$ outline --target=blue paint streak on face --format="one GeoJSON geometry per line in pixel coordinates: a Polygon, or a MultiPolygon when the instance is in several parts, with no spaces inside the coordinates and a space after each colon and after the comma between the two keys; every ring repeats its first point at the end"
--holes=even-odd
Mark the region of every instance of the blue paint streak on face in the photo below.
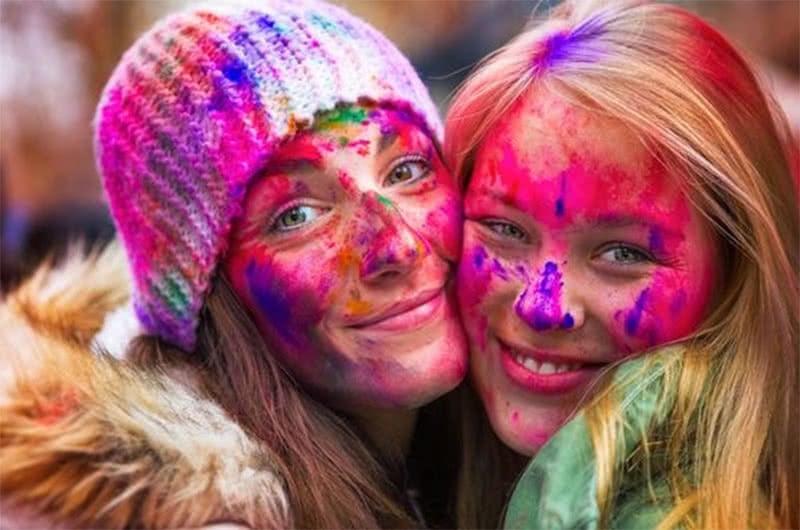
{"type": "Polygon", "coordinates": [[[656,226],[654,226],[650,229],[648,241],[649,250],[653,253],[658,255],[663,254],[664,250],[664,244],[663,235],[660,228],[656,226]]]}
{"type": "Polygon", "coordinates": [[[649,292],[649,288],[642,291],[637,299],[633,309],[628,312],[625,321],[625,330],[628,335],[633,335],[637,332],[648,296],[649,292]]]}
{"type": "Polygon", "coordinates": [[[677,316],[683,308],[687,299],[685,290],[681,289],[675,295],[671,301],[670,306],[670,311],[673,316],[677,316]]]}
{"type": "Polygon", "coordinates": [[[253,299],[271,327],[288,340],[292,338],[292,324],[293,320],[290,309],[290,301],[285,287],[271,272],[268,267],[261,266],[254,261],[250,261],[245,271],[247,280],[253,299]]]}
{"type": "Polygon", "coordinates": [[[488,257],[486,250],[482,247],[477,247],[474,252],[473,257],[473,262],[475,267],[479,269],[483,267],[485,261],[488,257]]]}
{"type": "Polygon", "coordinates": [[[570,329],[574,327],[574,319],[570,313],[566,313],[560,325],[558,326],[562,329],[570,329]]]}
{"type": "Polygon", "coordinates": [[[564,214],[564,201],[563,197],[559,197],[556,201],[555,206],[555,215],[561,218],[564,214]]]}
{"type": "Polygon", "coordinates": [[[492,272],[503,280],[507,281],[509,278],[508,272],[506,270],[502,265],[499,260],[495,258],[492,263],[492,272]]]}
{"type": "Polygon", "coordinates": [[[560,195],[557,199],[555,205],[555,215],[558,217],[563,217],[565,210],[565,204],[566,182],[566,173],[562,171],[561,177],[560,188],[560,195]]]}

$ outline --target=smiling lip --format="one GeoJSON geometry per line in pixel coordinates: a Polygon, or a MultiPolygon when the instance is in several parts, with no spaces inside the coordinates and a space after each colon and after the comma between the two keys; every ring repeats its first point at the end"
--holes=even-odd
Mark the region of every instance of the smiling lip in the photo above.
{"type": "Polygon", "coordinates": [[[430,320],[444,303],[445,296],[443,287],[425,291],[413,298],[391,306],[385,310],[348,326],[352,328],[366,330],[397,331],[411,330],[419,327],[430,320]]]}
{"type": "Polygon", "coordinates": [[[507,375],[513,382],[529,391],[537,394],[552,395],[567,393],[588,385],[592,380],[596,378],[607,363],[587,362],[510,346],[498,340],[500,347],[500,359],[502,367],[507,375]]]}

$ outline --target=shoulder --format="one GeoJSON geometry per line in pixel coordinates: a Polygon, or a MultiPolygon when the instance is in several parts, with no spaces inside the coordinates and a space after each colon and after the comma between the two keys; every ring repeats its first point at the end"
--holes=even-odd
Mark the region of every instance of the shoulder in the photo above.
{"type": "Polygon", "coordinates": [[[2,506],[18,516],[20,524],[34,516],[17,507],[35,506],[53,521],[71,521],[71,526],[112,527],[195,527],[226,521],[256,527],[289,527],[292,523],[278,456],[266,445],[248,435],[218,404],[170,373],[135,368],[95,347],[94,338],[109,314],[128,300],[127,281],[123,270],[116,269],[119,249],[111,249],[87,259],[73,257],[65,265],[40,270],[0,305],[0,475],[3,479],[2,506]]]}
{"type": "MultiPolygon", "coordinates": [[[[523,473],[515,487],[509,502],[504,523],[505,528],[599,528],[601,524],[597,495],[598,478],[595,453],[590,432],[590,426],[584,413],[579,413],[570,421],[542,448],[523,473]]],[[[612,379],[622,431],[618,440],[618,454],[622,455],[621,461],[629,461],[645,432],[663,420],[665,411],[670,405],[670,393],[664,379],[668,367],[680,362],[682,348],[673,347],[624,363],[616,371],[612,379]]],[[[661,504],[653,499],[652,491],[658,490],[657,498],[669,503],[658,477],[654,478],[653,490],[630,474],[623,473],[620,489],[623,493],[616,504],[612,527],[647,527],[646,521],[659,521],[665,512],[661,504]]]]}

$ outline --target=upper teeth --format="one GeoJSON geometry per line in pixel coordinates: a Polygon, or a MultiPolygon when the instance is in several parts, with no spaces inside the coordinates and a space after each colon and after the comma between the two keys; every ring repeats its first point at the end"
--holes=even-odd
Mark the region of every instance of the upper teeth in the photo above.
{"type": "Polygon", "coordinates": [[[581,366],[577,363],[573,363],[557,364],[549,362],[539,362],[532,358],[523,356],[520,354],[515,354],[514,357],[516,361],[530,371],[542,374],[548,374],[559,373],[576,370],[581,366]]]}

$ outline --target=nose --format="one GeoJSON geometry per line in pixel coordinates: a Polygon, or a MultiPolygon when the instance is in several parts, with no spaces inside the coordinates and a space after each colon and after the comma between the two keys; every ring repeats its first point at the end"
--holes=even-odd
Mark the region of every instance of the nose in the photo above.
{"type": "Polygon", "coordinates": [[[548,261],[538,273],[527,281],[524,289],[517,299],[514,308],[517,315],[532,328],[537,331],[543,331],[557,329],[569,329],[579,327],[583,324],[584,312],[577,296],[570,296],[564,281],[562,272],[555,262],[548,261]]]}
{"type": "Polygon", "coordinates": [[[371,191],[364,194],[361,211],[354,230],[355,246],[362,249],[362,257],[359,269],[360,278],[367,283],[378,283],[406,275],[416,267],[420,259],[429,252],[423,239],[408,225],[394,205],[387,199],[371,191]]]}

